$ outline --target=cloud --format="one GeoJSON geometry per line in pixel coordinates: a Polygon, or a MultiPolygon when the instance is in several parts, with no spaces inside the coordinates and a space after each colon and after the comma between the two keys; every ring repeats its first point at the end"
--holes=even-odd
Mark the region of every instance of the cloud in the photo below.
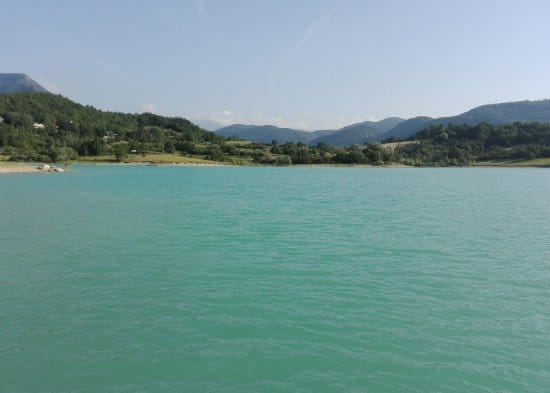
{"type": "Polygon", "coordinates": [[[261,113],[255,113],[243,115],[225,109],[223,110],[207,113],[196,113],[188,116],[189,119],[204,128],[212,131],[234,124],[263,125],[272,125],[283,128],[289,128],[308,131],[319,130],[334,130],[354,124],[366,121],[376,121],[380,119],[373,116],[365,117],[354,115],[347,115],[341,114],[332,118],[325,118],[321,119],[315,116],[307,116],[303,115],[292,119],[285,118],[281,116],[267,116],[261,113]]]}
{"type": "Polygon", "coordinates": [[[202,127],[211,131],[234,124],[261,125],[271,125],[283,128],[288,128],[307,131],[322,130],[336,130],[350,125],[367,121],[379,121],[381,117],[343,114],[319,118],[319,116],[310,116],[303,114],[291,119],[280,116],[268,116],[261,113],[241,114],[225,109],[219,111],[207,113],[197,113],[189,115],[188,118],[202,127]]]}
{"type": "Polygon", "coordinates": [[[125,72],[120,68],[103,57],[86,48],[82,45],[70,40],[66,37],[57,34],[44,28],[37,26],[35,26],[30,28],[38,34],[48,37],[53,42],[66,48],[74,55],[89,63],[94,65],[99,69],[110,74],[112,74],[128,83],[128,79],[125,72]]]}
{"type": "Polygon", "coordinates": [[[209,130],[213,130],[227,126],[235,123],[236,121],[232,114],[231,110],[224,109],[224,110],[206,113],[197,113],[189,115],[189,119],[194,122],[198,124],[202,127],[209,130]]]}
{"type": "Polygon", "coordinates": [[[200,81],[204,84],[208,84],[210,81],[210,73],[209,68],[208,66],[203,64],[203,65],[200,66],[199,75],[200,81]]]}
{"type": "MultiPolygon", "coordinates": [[[[327,128],[333,128],[337,129],[357,123],[359,123],[365,121],[365,118],[364,118],[357,116],[348,116],[341,114],[340,114],[336,120],[336,121],[331,122],[327,122],[327,128]]],[[[366,120],[372,121],[376,120],[372,117],[370,117],[366,120]]]]}
{"type": "Polygon", "coordinates": [[[66,40],[59,40],[58,42],[62,44],[74,53],[83,59],[90,62],[100,69],[106,72],[114,75],[118,77],[121,77],[125,75],[123,71],[117,66],[111,63],[102,57],[86,49],[81,46],[66,40]]]}
{"type": "Polygon", "coordinates": [[[366,121],[376,121],[380,119],[373,116],[363,116],[355,114],[341,114],[333,116],[328,115],[320,117],[314,115],[300,114],[290,119],[282,116],[273,116],[266,115],[260,112],[242,114],[226,108],[217,111],[193,113],[186,115],[188,119],[206,129],[211,131],[234,124],[263,125],[272,125],[283,128],[289,128],[308,131],[318,130],[339,129],[349,125],[366,121]]]}
{"type": "Polygon", "coordinates": [[[269,125],[273,125],[278,127],[308,130],[312,129],[311,124],[308,120],[302,119],[288,120],[280,116],[267,116],[261,113],[256,113],[244,115],[238,114],[226,109],[208,113],[198,113],[190,115],[189,119],[204,128],[211,130],[213,130],[235,124],[269,125]]]}
{"type": "Polygon", "coordinates": [[[194,0],[195,7],[197,12],[198,16],[202,18],[206,18],[208,15],[206,5],[206,0],[194,0]]]}
{"type": "Polygon", "coordinates": [[[149,113],[156,113],[157,109],[155,104],[151,103],[146,104],[142,105],[141,110],[142,113],[148,112],[149,113]]]}
{"type": "Polygon", "coordinates": [[[280,58],[273,70],[268,74],[267,79],[268,86],[272,85],[274,81],[274,78],[281,68],[283,68],[290,58],[306,45],[313,38],[320,28],[328,22],[333,16],[338,7],[335,7],[322,16],[310,23],[302,34],[287,51],[280,58]]]}
{"type": "Polygon", "coordinates": [[[61,86],[55,82],[38,77],[37,76],[36,80],[39,84],[51,93],[58,94],[63,94],[64,90],[61,86]]]}
{"type": "Polygon", "coordinates": [[[294,45],[290,50],[288,56],[289,57],[296,52],[302,47],[311,39],[312,39],[318,29],[326,23],[332,16],[332,12],[316,20],[308,26],[306,30],[300,38],[294,45]]]}

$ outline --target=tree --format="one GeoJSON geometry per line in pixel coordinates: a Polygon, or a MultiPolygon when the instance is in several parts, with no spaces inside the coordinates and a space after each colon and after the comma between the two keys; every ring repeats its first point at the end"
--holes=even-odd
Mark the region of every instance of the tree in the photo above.
{"type": "Polygon", "coordinates": [[[174,153],[175,149],[175,147],[172,141],[170,140],[166,140],[168,141],[164,142],[164,151],[167,153],[174,153]]]}
{"type": "Polygon", "coordinates": [[[128,146],[125,144],[119,143],[121,144],[116,145],[114,150],[115,158],[117,162],[121,162],[128,157],[128,146]]]}

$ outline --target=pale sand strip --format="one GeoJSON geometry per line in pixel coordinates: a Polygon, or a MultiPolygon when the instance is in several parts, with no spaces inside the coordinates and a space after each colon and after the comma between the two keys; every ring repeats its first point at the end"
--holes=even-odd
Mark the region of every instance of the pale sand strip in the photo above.
{"type": "MultiPolygon", "coordinates": [[[[231,166],[230,164],[201,162],[197,163],[193,162],[185,163],[169,163],[153,164],[145,162],[123,163],[110,163],[94,162],[93,164],[87,163],[80,163],[77,165],[83,165],[100,166],[104,165],[111,166],[160,166],[158,167],[167,166],[182,166],[205,167],[212,167],[231,166]]],[[[48,173],[52,171],[37,169],[42,166],[42,164],[36,163],[22,163],[0,162],[0,174],[34,173],[48,173]]]]}
{"type": "Polygon", "coordinates": [[[4,163],[0,163],[0,174],[21,173],[27,173],[42,172],[38,168],[38,164],[32,164],[4,163]]]}

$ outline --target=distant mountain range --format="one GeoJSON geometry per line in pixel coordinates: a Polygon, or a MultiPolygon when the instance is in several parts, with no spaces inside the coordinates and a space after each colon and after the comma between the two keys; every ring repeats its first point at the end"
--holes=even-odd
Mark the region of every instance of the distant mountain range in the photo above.
{"type": "Polygon", "coordinates": [[[271,143],[274,139],[282,143],[289,142],[301,142],[308,143],[316,137],[315,132],[309,132],[287,128],[281,128],[270,125],[264,125],[258,126],[254,125],[235,124],[222,128],[214,132],[219,135],[226,137],[233,137],[254,142],[267,143],[271,143]]]}
{"type": "Polygon", "coordinates": [[[25,74],[21,73],[0,73],[0,94],[11,93],[21,93],[44,92],[48,91],[40,85],[25,74]]]}
{"type": "Polygon", "coordinates": [[[314,146],[320,143],[324,143],[328,145],[337,146],[349,146],[360,143],[366,143],[378,140],[380,136],[392,129],[405,120],[397,117],[390,117],[377,122],[367,121],[350,125],[330,132],[324,131],[325,133],[312,140],[310,144],[314,146]]]}
{"type": "Polygon", "coordinates": [[[270,125],[259,126],[251,125],[236,124],[219,129],[214,133],[226,137],[235,137],[239,139],[248,140],[253,142],[270,143],[275,140],[280,143],[293,142],[300,142],[314,146],[320,143],[323,143],[334,146],[347,146],[360,143],[365,143],[378,140],[380,136],[392,129],[405,120],[397,117],[392,117],[377,122],[369,121],[353,124],[337,130],[319,130],[311,132],[287,128],[281,128],[270,125]]]}
{"type": "Polygon", "coordinates": [[[479,106],[457,116],[435,118],[420,116],[405,120],[397,117],[392,117],[376,122],[368,121],[347,126],[337,130],[325,130],[309,132],[266,125],[262,126],[235,124],[215,131],[219,135],[257,142],[268,143],[276,139],[279,143],[291,142],[301,142],[314,146],[322,142],[334,146],[348,146],[370,142],[382,141],[391,137],[402,139],[432,125],[463,124],[474,125],[484,122],[496,125],[511,124],[515,122],[550,122],[550,100],[540,100],[538,101],[523,101],[479,106]]]}
{"type": "Polygon", "coordinates": [[[464,124],[471,125],[475,125],[484,122],[496,125],[500,125],[511,124],[515,122],[550,122],[550,100],[531,101],[523,101],[485,105],[474,108],[462,114],[450,117],[433,118],[427,117],[417,117],[404,121],[383,135],[383,140],[390,137],[405,138],[432,125],[464,124]]]}

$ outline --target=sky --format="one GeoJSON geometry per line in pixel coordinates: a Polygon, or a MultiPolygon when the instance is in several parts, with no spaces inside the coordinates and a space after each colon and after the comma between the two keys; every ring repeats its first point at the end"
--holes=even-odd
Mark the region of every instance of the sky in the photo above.
{"type": "Polygon", "coordinates": [[[24,72],[49,90],[81,103],[106,110],[139,113],[147,111],[164,115],[185,117],[209,129],[236,123],[267,124],[308,130],[337,128],[357,122],[395,116],[406,118],[422,115],[435,117],[459,114],[481,104],[550,98],[550,3],[546,0],[466,0],[456,1],[414,0],[160,0],[154,1],[128,0],[106,1],[0,0],[0,72],[24,72]]]}

